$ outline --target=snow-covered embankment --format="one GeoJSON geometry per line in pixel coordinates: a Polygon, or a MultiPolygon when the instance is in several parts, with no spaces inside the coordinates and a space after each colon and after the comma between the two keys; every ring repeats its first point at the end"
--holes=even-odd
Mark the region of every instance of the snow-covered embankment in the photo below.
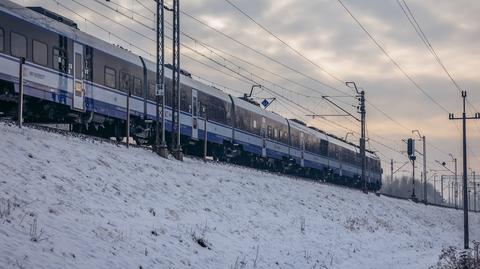
{"type": "MultiPolygon", "coordinates": [[[[358,191],[279,176],[240,167],[198,161],[187,158],[184,162],[162,159],[149,151],[59,135],[31,129],[21,129],[0,122],[0,268],[284,268],[425,268],[435,263],[442,247],[448,245],[461,245],[463,233],[462,212],[434,207],[362,193],[358,191]]],[[[480,240],[480,217],[471,216],[471,238],[480,240]]]]}

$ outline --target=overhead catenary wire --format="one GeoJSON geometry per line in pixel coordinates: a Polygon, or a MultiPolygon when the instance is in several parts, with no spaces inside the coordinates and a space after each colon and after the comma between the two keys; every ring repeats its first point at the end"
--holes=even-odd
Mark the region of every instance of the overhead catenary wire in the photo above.
{"type": "MultiPolygon", "coordinates": [[[[319,68],[331,75],[329,72],[322,67],[317,65],[307,58],[297,50],[281,39],[275,34],[267,28],[258,22],[250,16],[244,11],[230,1],[228,0],[224,0],[232,6],[238,11],[248,18],[261,28],[292,50],[298,54],[303,58],[309,62],[315,65],[319,68]]],[[[371,102],[367,100],[367,103],[373,107],[376,110],[393,122],[404,129],[409,131],[412,129],[407,127],[386,113],[371,102]]],[[[408,77],[415,86],[419,88],[423,93],[444,110],[447,111],[442,105],[435,100],[422,88],[397,64],[397,67],[401,69],[404,74],[408,77]]],[[[333,77],[338,81],[343,82],[342,80],[334,76],[333,77]]],[[[376,41],[372,38],[375,43],[381,47],[376,41]]],[[[361,27],[370,35],[363,26],[361,27]]],[[[387,54],[388,54],[382,47],[381,49],[387,54]]],[[[390,59],[396,63],[392,58],[388,55],[390,59]]],[[[343,4],[343,2],[339,2],[345,7],[346,8],[343,4]]],[[[359,24],[358,20],[357,21],[359,24]]]]}
{"type": "Polygon", "coordinates": [[[226,2],[231,6],[250,20],[259,27],[261,28],[276,39],[277,40],[283,44],[296,54],[312,65],[314,66],[335,80],[343,85],[344,85],[344,81],[334,75],[323,67],[311,60],[298,50],[289,44],[281,38],[266,27],[261,24],[244,11],[230,0],[223,0],[226,2]]]}
{"type": "MultiPolygon", "coordinates": [[[[134,44],[131,44],[125,40],[122,40],[128,44],[132,45],[134,44]]],[[[104,29],[102,30],[104,30],[108,32],[108,30],[104,29]]],[[[136,47],[137,49],[141,49],[135,46],[133,47],[136,47]]],[[[116,37],[120,39],[117,35],[116,37]]],[[[346,128],[344,126],[341,127],[346,128]]],[[[56,0],[57,4],[58,4],[58,3],[56,0]]],[[[98,26],[97,24],[96,26],[98,26]]],[[[395,150],[394,148],[393,150],[395,150]]]]}
{"type": "MultiPolygon", "coordinates": [[[[332,122],[324,118],[321,119],[331,122],[329,123],[332,124],[338,127],[351,131],[354,131],[343,126],[332,122]]],[[[286,89],[283,87],[277,84],[273,83],[273,85],[286,90],[289,91],[291,90],[286,89]]],[[[389,147],[382,143],[383,146],[391,150],[396,150],[393,148],[389,147]]],[[[216,61],[216,63],[225,68],[226,66],[223,64],[216,61]]],[[[202,43],[202,42],[188,36],[188,37],[197,42],[202,43]]],[[[378,135],[375,135],[383,139],[389,140],[388,138],[382,137],[378,135]]],[[[187,46],[185,47],[189,49],[195,51],[195,50],[190,47],[187,46]]],[[[297,106],[300,105],[296,102],[294,102],[297,106]]],[[[273,93],[271,94],[276,94],[276,93],[270,90],[273,93]]],[[[298,92],[294,92],[295,94],[299,94],[298,92]]],[[[253,81],[253,82],[258,83],[257,81],[253,81]]],[[[210,58],[208,57],[204,57],[208,59],[210,58]]],[[[306,110],[311,112],[313,112],[310,110],[306,110]]],[[[310,96],[304,96],[307,97],[312,97],[310,96]]],[[[234,72],[237,72],[233,70],[231,70],[234,72]]],[[[197,53],[198,55],[198,51],[196,51],[197,53]]],[[[289,100],[293,102],[293,100],[289,100]]],[[[376,143],[379,141],[375,141],[376,143]]],[[[98,0],[94,0],[96,1],[98,0]]]]}
{"type": "MultiPolygon", "coordinates": [[[[268,72],[274,75],[282,78],[286,80],[302,87],[321,94],[326,94],[323,92],[312,88],[295,82],[285,77],[272,72],[255,64],[253,64],[229,53],[227,53],[217,48],[213,49],[212,49],[210,45],[205,44],[205,43],[194,38],[190,35],[185,33],[182,31],[183,35],[204,47],[211,52],[214,53],[220,57],[221,57],[226,61],[230,62],[235,65],[236,64],[232,62],[222,56],[218,55],[214,50],[218,50],[223,52],[223,53],[255,67],[268,72]]],[[[382,110],[377,107],[372,103],[367,101],[375,109],[392,121],[407,130],[411,130],[400,123],[387,114],[382,110]]],[[[295,94],[299,94],[305,97],[309,97],[310,98],[315,96],[307,96],[303,94],[297,93],[295,94]]],[[[343,92],[342,90],[338,89],[336,91],[343,92]]],[[[353,97],[355,96],[353,95],[347,95],[353,97]]],[[[253,72],[248,72],[251,73],[253,76],[253,72]]],[[[396,142],[395,140],[392,141],[396,142]]],[[[99,0],[94,0],[97,1],[99,0]]]]}
{"type": "MultiPolygon", "coordinates": [[[[452,75],[446,67],[434,48],[420,25],[417,20],[415,16],[405,0],[397,0],[396,2],[400,7],[403,13],[406,17],[418,36],[419,36],[422,42],[427,48],[430,53],[434,58],[441,68],[446,74],[453,85],[458,91],[460,93],[464,90],[453,77],[452,75]]],[[[467,100],[467,103],[471,112],[474,113],[477,111],[471,102],[467,100]]],[[[480,160],[469,147],[468,151],[476,158],[480,160]]],[[[475,125],[478,131],[480,132],[480,128],[477,121],[475,125]]]]}
{"type": "MultiPolygon", "coordinates": [[[[244,43],[239,41],[231,36],[211,26],[197,18],[188,13],[184,11],[181,11],[182,14],[188,17],[207,28],[216,32],[221,35],[242,46],[252,51],[269,60],[303,76],[331,89],[345,94],[350,94],[348,93],[318,80],[312,77],[298,71],[298,70],[284,64],[259,51],[244,43]]],[[[191,35],[187,35],[185,36],[211,49],[220,51],[222,53],[255,67],[286,80],[299,86],[311,90],[322,93],[316,89],[315,89],[293,81],[292,80],[278,74],[272,72],[267,69],[251,63],[243,59],[232,54],[206,44],[205,43],[191,37],[191,35]]],[[[391,121],[409,132],[412,129],[407,127],[389,115],[384,111],[368,100],[367,99],[367,103],[377,111],[391,121]]],[[[119,4],[115,3],[117,5],[127,9],[119,4]]],[[[142,14],[134,13],[140,16],[142,14]]],[[[355,95],[350,95],[353,97],[355,95]]]]}
{"type": "MultiPolygon", "coordinates": [[[[405,0],[397,0],[396,2],[400,7],[402,11],[415,31],[434,58],[441,68],[446,74],[453,85],[458,91],[460,93],[464,90],[453,77],[450,71],[446,67],[434,48],[420,25],[417,20],[414,14],[410,8],[405,0]]],[[[478,111],[468,99],[467,103],[471,112],[473,113],[478,111]]],[[[475,125],[480,133],[480,129],[477,121],[475,125]]]]}
{"type": "Polygon", "coordinates": [[[415,88],[419,90],[422,93],[442,110],[447,113],[450,113],[446,108],[437,101],[412,78],[396,61],[386,50],[373,36],[366,28],[346,6],[342,0],[337,0],[350,17],[351,17],[370,39],[383,53],[401,73],[413,84],[415,88]]]}
{"type": "MultiPolygon", "coordinates": [[[[438,107],[446,113],[448,114],[450,112],[436,100],[407,73],[383,47],[373,36],[366,28],[356,17],[343,2],[342,0],[337,0],[343,8],[347,13],[356,23],[369,38],[381,51],[392,63],[414,86],[417,89],[430,100],[438,107]]],[[[468,149],[471,154],[475,156],[473,152],[469,147],[468,149]]],[[[457,132],[460,132],[459,128],[456,124],[457,132]]],[[[443,151],[438,151],[445,154],[447,154],[443,151]]],[[[438,146],[433,148],[438,149],[438,146]]],[[[433,145],[430,142],[429,145],[433,145]]]]}

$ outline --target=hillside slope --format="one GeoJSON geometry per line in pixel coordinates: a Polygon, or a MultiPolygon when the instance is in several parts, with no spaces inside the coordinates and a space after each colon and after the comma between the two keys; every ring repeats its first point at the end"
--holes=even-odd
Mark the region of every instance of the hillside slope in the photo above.
{"type": "MultiPolygon", "coordinates": [[[[45,132],[33,129],[21,129],[0,122],[0,268],[271,268],[425,268],[435,263],[442,247],[448,245],[461,245],[463,236],[462,212],[427,206],[404,201],[364,194],[359,191],[294,179],[234,166],[203,162],[187,158],[182,162],[162,159],[149,151],[45,132]]],[[[472,239],[480,240],[480,219],[478,215],[471,218],[472,239]]]]}

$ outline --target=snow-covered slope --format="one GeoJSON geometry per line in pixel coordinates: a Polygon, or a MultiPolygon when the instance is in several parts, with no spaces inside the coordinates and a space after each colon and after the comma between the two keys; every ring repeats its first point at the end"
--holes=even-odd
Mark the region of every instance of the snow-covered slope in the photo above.
{"type": "MultiPolygon", "coordinates": [[[[203,162],[187,158],[182,162],[163,159],[148,151],[136,148],[130,148],[30,129],[20,129],[0,122],[0,268],[261,268],[425,268],[435,263],[442,247],[446,245],[462,245],[462,212],[415,204],[410,202],[364,194],[359,191],[294,179],[234,166],[203,162]]],[[[480,239],[480,218],[472,215],[471,222],[472,239],[480,239]]]]}

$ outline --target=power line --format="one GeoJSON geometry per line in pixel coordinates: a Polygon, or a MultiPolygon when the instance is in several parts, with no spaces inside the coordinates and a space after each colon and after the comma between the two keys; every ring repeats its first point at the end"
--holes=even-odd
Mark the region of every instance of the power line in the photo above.
{"type": "MultiPolygon", "coordinates": [[[[446,67],[443,62],[438,55],[422,28],[419,24],[412,11],[405,0],[397,0],[397,2],[400,7],[417,34],[425,45],[436,61],[442,69],[446,74],[456,89],[461,93],[463,90],[456,81],[446,67]]],[[[467,99],[467,105],[468,103],[471,112],[473,113],[477,111],[471,102],[467,99]]],[[[480,129],[477,122],[475,122],[475,126],[480,133],[480,129]]],[[[472,151],[472,155],[474,155],[472,151]]]]}
{"type": "Polygon", "coordinates": [[[341,5],[344,9],[357,24],[367,35],[371,40],[387,57],[404,76],[420,91],[429,99],[434,103],[441,109],[447,113],[449,113],[449,111],[429,94],[401,67],[383,47],[363,25],[343,3],[342,0],[337,0],[341,5]]]}
{"type": "MultiPolygon", "coordinates": [[[[251,76],[255,76],[261,79],[269,82],[273,85],[280,88],[294,93],[305,97],[311,97],[313,96],[308,96],[301,94],[297,92],[294,92],[279,85],[273,82],[264,79],[248,71],[251,75],[251,76]]],[[[210,51],[216,54],[209,46],[202,42],[194,38],[189,35],[182,32],[183,35],[189,38],[195,42],[198,43],[210,51]]],[[[395,120],[383,111],[369,102],[375,109],[379,111],[392,121],[402,126],[402,124],[395,120]]],[[[225,58],[217,54],[220,57],[238,67],[240,69],[244,69],[239,66],[225,58]]],[[[197,53],[198,55],[198,51],[194,50],[186,45],[182,45],[185,47],[197,53]]],[[[379,135],[375,135],[381,138],[386,140],[390,140],[390,139],[383,137],[379,135]]],[[[226,66],[217,62],[216,63],[225,68],[226,68],[226,66]]],[[[226,74],[225,73],[216,69],[218,71],[224,74],[226,74]]],[[[134,18],[130,18],[131,19],[135,21],[135,19],[134,18]]],[[[259,68],[257,65],[251,64],[259,68]]],[[[345,129],[345,127],[340,125],[341,127],[345,129]]],[[[232,54],[226,54],[228,55],[233,56],[232,54]]],[[[211,60],[208,56],[206,58],[211,60]]],[[[403,126],[404,128],[408,129],[407,127],[403,126]]],[[[338,124],[334,124],[334,125],[339,126],[338,124]]],[[[312,90],[316,91],[316,90],[309,88],[312,90]]],[[[342,92],[342,91],[337,89],[337,90],[342,92]]],[[[391,140],[395,142],[397,141],[393,140],[391,140]]],[[[124,16],[129,17],[123,14],[124,16]]],[[[325,118],[322,119],[326,120],[325,118]]],[[[277,76],[279,76],[278,73],[277,76]]],[[[99,0],[94,0],[97,1],[99,0]]]]}
{"type": "Polygon", "coordinates": [[[306,61],[308,62],[319,69],[323,72],[343,85],[344,81],[335,76],[324,68],[311,60],[299,51],[280,38],[280,37],[264,26],[258,22],[244,11],[236,5],[229,0],[223,0],[225,1],[239,12],[265,31],[276,39],[287,47],[296,54],[298,55],[306,61]]]}
{"type": "MultiPolygon", "coordinates": [[[[449,111],[429,94],[401,67],[391,56],[379,43],[367,29],[361,23],[345,5],[341,0],[337,0],[341,5],[344,9],[357,24],[367,35],[371,40],[387,57],[395,66],[412,84],[435,104],[442,110],[447,113],[449,113],[449,111]]],[[[469,147],[469,151],[473,156],[474,154],[469,147]]],[[[459,128],[456,124],[457,132],[460,132],[459,128]]],[[[440,152],[445,153],[445,152],[440,150],[440,152]]],[[[434,147],[437,149],[439,147],[434,147]]]]}
{"type": "MultiPolygon", "coordinates": [[[[236,5],[231,2],[232,1],[226,0],[224,0],[228,3],[241,13],[252,21],[258,26],[278,40],[283,44],[300,56],[307,61],[312,64],[319,68],[323,71],[330,75],[331,77],[340,82],[341,82],[343,85],[344,81],[330,73],[322,67],[313,62],[297,50],[284,41],[271,31],[267,28],[259,23],[236,5]]],[[[398,121],[394,119],[389,115],[372,103],[368,101],[366,102],[373,107],[376,110],[393,122],[403,128],[407,130],[412,130],[398,121]]],[[[336,90],[340,91],[339,89],[336,90]]]]}
{"type": "Polygon", "coordinates": [[[348,93],[324,82],[319,80],[296,69],[278,60],[277,60],[270,56],[250,46],[217,29],[211,26],[199,19],[191,15],[184,11],[181,11],[182,14],[188,17],[202,25],[214,31],[228,39],[234,42],[267,59],[270,61],[275,63],[297,74],[321,85],[334,91],[339,92],[343,94],[348,94],[348,93]]]}
{"type": "MultiPolygon", "coordinates": [[[[291,102],[305,110],[312,112],[309,109],[302,106],[290,99],[283,96],[281,97],[283,97],[290,102],[291,102]]],[[[330,121],[329,121],[332,125],[332,123],[337,126],[347,130],[351,130],[344,126],[334,123],[330,121]]],[[[390,148],[382,143],[375,141],[375,142],[385,146],[386,147],[392,150],[394,150],[396,149],[390,148]]],[[[118,38],[127,43],[131,45],[133,45],[123,39],[117,36],[117,38],[118,38]]],[[[140,34],[139,32],[134,30],[130,28],[128,29],[138,34],[140,34]]],[[[273,94],[277,95],[279,94],[275,92],[269,89],[267,89],[273,93],[273,94]]],[[[284,89],[284,90],[288,90],[278,85],[276,86],[278,86],[284,89]]],[[[108,32],[107,30],[101,27],[100,28],[108,32]]],[[[97,13],[99,15],[105,17],[104,15],[97,13]]],[[[224,65],[220,64],[222,67],[226,68],[224,65]]],[[[187,46],[187,48],[192,50],[191,48],[187,46]]],[[[148,29],[152,29],[150,28],[146,26],[148,29]]],[[[75,2],[77,1],[73,0],[71,0],[75,2]]],[[[98,25],[94,24],[95,25],[98,27],[98,25]]],[[[114,22],[118,24],[120,23],[114,22]]],[[[133,46],[137,48],[139,47],[133,46]]],[[[75,14],[79,15],[78,13],[75,14]]],[[[215,63],[219,64],[218,62],[215,63]]],[[[299,93],[294,92],[297,94],[299,93]]],[[[329,120],[324,119],[327,121],[329,120]]],[[[118,12],[118,11],[119,10],[115,11],[118,12]]],[[[145,26],[144,23],[143,26],[145,26]]],[[[205,57],[204,54],[203,56],[205,57]]],[[[252,81],[255,82],[257,81],[252,81]]],[[[87,6],[86,8],[88,8],[87,6]]],[[[70,11],[72,11],[71,9],[70,11]]],[[[147,36],[146,38],[148,38],[147,36]]],[[[190,56],[189,58],[191,58],[190,56]]],[[[212,60],[211,58],[210,60],[212,60]]],[[[231,71],[233,71],[232,69],[231,71]]],[[[240,73],[239,75],[241,75],[240,73]]],[[[238,79],[237,77],[236,79],[238,79]]],[[[57,3],[58,5],[58,2],[57,3]]],[[[208,57],[207,58],[208,60],[208,57]]]]}

